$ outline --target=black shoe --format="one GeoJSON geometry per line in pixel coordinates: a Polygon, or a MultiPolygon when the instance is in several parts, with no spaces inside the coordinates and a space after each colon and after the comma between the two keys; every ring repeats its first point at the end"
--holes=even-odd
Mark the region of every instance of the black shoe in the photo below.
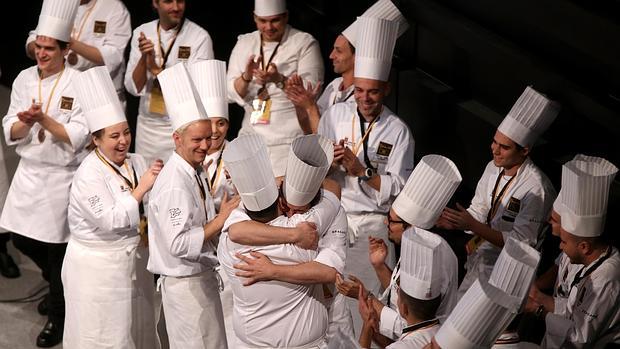
{"type": "Polygon", "coordinates": [[[5,252],[0,252],[0,272],[4,277],[9,278],[16,278],[21,275],[19,269],[13,260],[12,257],[5,252]]]}
{"type": "Polygon", "coordinates": [[[39,303],[37,307],[37,310],[39,314],[43,316],[47,316],[48,314],[48,308],[49,294],[46,294],[43,298],[39,303]]]}
{"type": "Polygon", "coordinates": [[[48,320],[42,331],[40,333],[37,338],[36,345],[39,347],[52,347],[62,342],[63,334],[63,330],[62,326],[55,325],[54,323],[48,320]]]}

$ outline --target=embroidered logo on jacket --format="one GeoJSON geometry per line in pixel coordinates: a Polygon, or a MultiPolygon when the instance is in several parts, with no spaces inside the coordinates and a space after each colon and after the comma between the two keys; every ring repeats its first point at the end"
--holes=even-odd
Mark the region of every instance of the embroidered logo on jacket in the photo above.
{"type": "Polygon", "coordinates": [[[376,153],[380,156],[389,156],[392,150],[393,146],[393,145],[388,143],[382,142],[380,142],[376,153]]]}
{"type": "Polygon", "coordinates": [[[191,53],[191,47],[189,46],[179,46],[178,51],[178,58],[181,59],[187,59],[190,57],[191,53]]]}
{"type": "Polygon", "coordinates": [[[516,217],[518,214],[520,210],[521,201],[517,198],[511,197],[509,201],[502,217],[502,219],[508,222],[514,222],[516,217]]]}
{"type": "Polygon", "coordinates": [[[93,29],[94,33],[99,34],[105,34],[106,32],[106,30],[107,22],[103,21],[95,21],[94,23],[94,27],[93,29]]]}
{"type": "Polygon", "coordinates": [[[70,97],[62,96],[61,98],[60,105],[60,109],[67,110],[72,110],[72,109],[74,98],[70,97]]]}

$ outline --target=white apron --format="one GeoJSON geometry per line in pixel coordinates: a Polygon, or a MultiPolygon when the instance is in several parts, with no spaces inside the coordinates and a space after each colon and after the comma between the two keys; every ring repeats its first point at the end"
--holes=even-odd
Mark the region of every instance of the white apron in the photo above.
{"type": "Polygon", "coordinates": [[[88,241],[71,238],[68,244],[63,265],[62,274],[65,296],[65,323],[63,341],[63,349],[76,348],[142,348],[147,349],[158,348],[155,333],[155,315],[153,302],[154,292],[153,275],[145,269],[148,258],[148,249],[142,246],[138,247],[139,237],[117,241],[88,241]]]}
{"type": "MultiPolygon", "coordinates": [[[[4,137],[0,137],[0,213],[1,213],[6,199],[9,186],[9,179],[7,171],[6,164],[4,157],[4,149],[5,147],[2,138],[4,137]]],[[[0,233],[5,232],[5,230],[0,227],[0,233]]]]}
{"type": "Polygon", "coordinates": [[[5,229],[36,240],[49,243],[66,243],[69,239],[69,229],[67,219],[69,199],[69,192],[72,179],[77,167],[55,166],[35,162],[22,158],[19,163],[7,196],[0,220],[0,226],[5,229]],[[36,217],[36,219],[28,219],[28,217],[36,217]]]}
{"type": "Polygon", "coordinates": [[[210,348],[227,349],[227,345],[222,308],[219,293],[218,281],[213,270],[208,270],[199,274],[185,277],[173,277],[161,276],[159,280],[162,296],[162,301],[166,322],[166,326],[171,349],[197,349],[210,348]]]}
{"type": "Polygon", "coordinates": [[[173,132],[169,117],[167,116],[162,116],[158,118],[149,116],[138,115],[137,122],[136,138],[135,149],[136,153],[144,157],[147,164],[151,164],[155,159],[160,159],[166,162],[171,155],[175,148],[174,142],[172,136],[173,132]]]}

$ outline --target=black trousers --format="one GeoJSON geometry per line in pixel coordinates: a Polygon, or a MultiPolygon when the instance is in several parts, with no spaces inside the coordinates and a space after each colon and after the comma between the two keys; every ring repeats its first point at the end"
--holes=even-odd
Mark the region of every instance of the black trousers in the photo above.
{"type": "Polygon", "coordinates": [[[50,290],[48,298],[48,319],[55,324],[59,326],[64,326],[65,307],[63,287],[61,277],[62,265],[67,245],[67,243],[49,243],[36,240],[14,233],[12,236],[13,243],[18,250],[33,260],[36,265],[41,269],[43,278],[49,283],[50,290]]]}
{"type": "Polygon", "coordinates": [[[11,233],[0,233],[0,252],[7,253],[7,244],[8,242],[11,238],[11,233]]]}

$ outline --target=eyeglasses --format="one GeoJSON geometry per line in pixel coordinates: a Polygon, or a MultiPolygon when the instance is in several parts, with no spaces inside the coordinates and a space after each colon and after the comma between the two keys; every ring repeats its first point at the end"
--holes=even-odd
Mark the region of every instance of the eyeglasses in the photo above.
{"type": "Polygon", "coordinates": [[[395,220],[391,218],[389,214],[388,213],[387,218],[388,224],[406,224],[406,222],[402,220],[395,220]]]}

